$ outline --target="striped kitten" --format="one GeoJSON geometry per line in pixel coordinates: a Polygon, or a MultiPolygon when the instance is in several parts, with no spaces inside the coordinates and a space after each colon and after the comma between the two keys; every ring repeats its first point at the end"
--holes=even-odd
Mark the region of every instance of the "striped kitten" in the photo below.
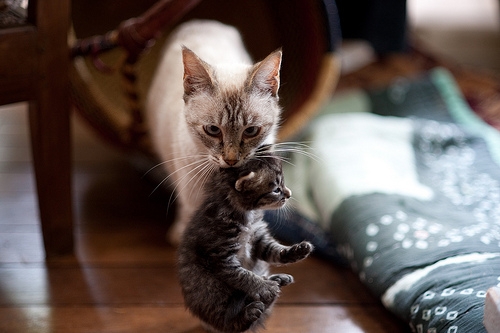
{"type": "Polygon", "coordinates": [[[178,253],[179,277],[186,305],[192,313],[201,319],[206,329],[212,332],[241,332],[258,328],[270,314],[271,308],[280,293],[280,287],[293,283],[293,276],[286,274],[269,275],[269,264],[281,264],[292,263],[306,258],[313,249],[311,243],[305,242],[291,246],[281,245],[271,236],[263,219],[263,209],[280,209],[292,193],[284,184],[281,167],[281,161],[268,153],[258,152],[261,156],[249,160],[243,167],[220,169],[212,174],[205,185],[207,195],[200,208],[196,211],[185,232],[178,253]]]}
{"type": "Polygon", "coordinates": [[[148,127],[154,147],[170,176],[170,180],[175,187],[179,204],[178,216],[169,232],[169,239],[174,246],[179,243],[182,233],[192,214],[199,205],[202,196],[199,192],[204,176],[217,169],[241,166],[247,158],[251,157],[260,145],[274,143],[281,111],[278,104],[279,74],[281,63],[281,51],[274,52],[257,64],[253,64],[243,44],[240,34],[235,28],[214,21],[196,20],[185,23],[172,33],[166,45],[150,89],[146,107],[147,111],[148,127]]]}

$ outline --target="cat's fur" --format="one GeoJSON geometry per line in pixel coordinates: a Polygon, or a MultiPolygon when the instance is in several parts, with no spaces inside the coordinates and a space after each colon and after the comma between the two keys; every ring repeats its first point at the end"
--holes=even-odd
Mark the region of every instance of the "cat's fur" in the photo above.
{"type": "Polygon", "coordinates": [[[292,263],[307,257],[312,250],[312,245],[306,241],[292,246],[283,246],[272,237],[263,218],[263,209],[277,209],[283,206],[291,194],[290,190],[284,185],[279,158],[266,156],[250,159],[243,167],[222,169],[212,174],[206,184],[207,194],[203,203],[194,215],[185,232],[179,248],[179,277],[186,305],[192,313],[200,318],[206,328],[213,332],[241,332],[262,326],[280,292],[280,287],[293,283],[293,277],[287,274],[269,275],[269,263],[274,264],[292,263]]]}
{"type": "Polygon", "coordinates": [[[279,74],[281,63],[281,51],[275,51],[259,63],[253,65],[239,34],[235,28],[213,21],[196,20],[185,23],[172,33],[163,53],[152,83],[146,106],[149,131],[154,148],[163,161],[177,192],[180,208],[169,235],[170,241],[177,244],[190,217],[199,204],[202,196],[199,192],[204,178],[215,169],[240,166],[261,144],[274,144],[281,110],[278,104],[279,74]]]}

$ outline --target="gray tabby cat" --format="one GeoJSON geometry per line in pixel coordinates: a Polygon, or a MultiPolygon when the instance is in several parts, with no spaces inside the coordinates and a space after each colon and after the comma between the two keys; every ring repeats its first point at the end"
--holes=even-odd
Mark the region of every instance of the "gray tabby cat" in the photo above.
{"type": "Polygon", "coordinates": [[[213,173],[205,186],[210,193],[196,212],[187,227],[178,251],[178,259],[179,277],[186,305],[192,313],[201,319],[206,329],[212,332],[241,332],[258,328],[270,314],[271,308],[280,293],[280,287],[293,283],[293,276],[286,274],[269,275],[269,264],[281,264],[292,263],[306,258],[314,248],[306,241],[290,246],[281,245],[271,235],[263,218],[263,209],[280,209],[292,194],[284,184],[281,168],[281,160],[264,152],[265,156],[255,157],[239,168],[227,168],[213,173]]]}
{"type": "Polygon", "coordinates": [[[183,24],[171,35],[166,45],[150,89],[146,106],[148,126],[154,148],[162,160],[171,181],[175,187],[179,202],[178,216],[169,232],[169,239],[172,244],[178,244],[184,229],[203,196],[199,193],[204,177],[218,168],[238,167],[262,145],[274,143],[281,113],[278,103],[278,92],[280,81],[281,51],[274,52],[257,64],[253,64],[238,31],[234,28],[214,21],[194,20],[183,24]]]}

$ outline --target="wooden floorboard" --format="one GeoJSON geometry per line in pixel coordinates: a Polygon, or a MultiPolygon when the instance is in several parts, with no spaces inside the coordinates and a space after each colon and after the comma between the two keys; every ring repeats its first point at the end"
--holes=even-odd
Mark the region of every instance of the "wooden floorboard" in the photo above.
{"type": "MultiPolygon", "coordinates": [[[[165,242],[165,234],[174,209],[167,209],[168,194],[153,190],[156,186],[142,177],[142,173],[133,167],[125,154],[98,139],[74,116],[74,165],[75,255],[45,262],[39,224],[27,127],[26,105],[18,104],[0,108],[0,332],[13,333],[131,332],[203,333],[200,323],[185,310],[176,273],[176,252],[165,242]]],[[[388,313],[349,270],[312,256],[302,263],[274,268],[273,272],[285,272],[294,275],[296,283],[284,288],[264,332],[284,333],[407,332],[406,326],[388,313]]]]}

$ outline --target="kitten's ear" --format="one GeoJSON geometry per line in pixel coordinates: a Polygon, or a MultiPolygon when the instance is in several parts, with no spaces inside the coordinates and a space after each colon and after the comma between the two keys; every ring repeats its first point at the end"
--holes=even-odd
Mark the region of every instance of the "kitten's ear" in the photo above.
{"type": "Polygon", "coordinates": [[[235,189],[240,192],[241,191],[243,190],[243,186],[246,181],[251,179],[255,177],[255,172],[251,172],[241,177],[236,181],[235,185],[235,189]]]}
{"type": "Polygon", "coordinates": [[[279,49],[272,53],[259,63],[255,64],[250,75],[248,84],[251,89],[256,89],[266,94],[270,94],[274,97],[277,97],[280,84],[280,70],[282,58],[282,53],[281,49],[279,49]]]}
{"type": "Polygon", "coordinates": [[[183,79],[184,85],[184,98],[191,96],[194,93],[202,91],[212,91],[214,87],[214,81],[212,77],[212,70],[211,66],[198,57],[195,53],[186,47],[182,45],[182,55],[184,67],[184,75],[183,79]]]}

